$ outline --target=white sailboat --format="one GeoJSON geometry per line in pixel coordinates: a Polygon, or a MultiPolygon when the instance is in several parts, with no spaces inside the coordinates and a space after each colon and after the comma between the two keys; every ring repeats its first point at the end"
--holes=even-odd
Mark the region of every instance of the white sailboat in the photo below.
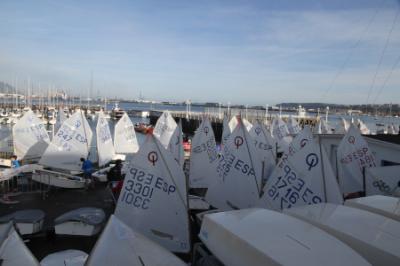
{"type": "Polygon", "coordinates": [[[42,155],[48,146],[50,141],[50,139],[45,128],[40,119],[36,116],[32,110],[28,110],[17,122],[13,127],[14,151],[17,156],[20,159],[32,161],[33,160],[38,160],[42,155]]]}
{"type": "Polygon", "coordinates": [[[92,137],[92,132],[88,123],[81,110],[77,110],[71,117],[64,121],[64,122],[47,148],[39,162],[39,164],[55,169],[59,169],[71,171],[81,171],[81,165],[80,158],[86,158],[89,152],[88,145],[91,141],[92,137]]]}
{"type": "Polygon", "coordinates": [[[175,130],[178,126],[169,111],[165,111],[158,119],[153,132],[154,136],[159,140],[166,150],[167,148],[168,150],[168,146],[175,131],[175,130]]]}
{"type": "Polygon", "coordinates": [[[256,122],[249,132],[250,136],[253,138],[255,146],[259,153],[260,158],[262,158],[263,170],[262,177],[264,185],[268,178],[271,174],[275,167],[276,163],[276,143],[273,139],[271,135],[260,122],[256,122]]]}
{"type": "Polygon", "coordinates": [[[376,165],[374,156],[367,143],[361,135],[359,130],[353,123],[338,146],[337,153],[338,175],[342,193],[348,193],[364,191],[363,168],[375,167],[376,165]]]}
{"type": "Polygon", "coordinates": [[[199,127],[196,131],[191,144],[190,168],[189,179],[189,186],[192,188],[207,188],[212,182],[212,180],[216,178],[216,169],[218,162],[218,156],[214,134],[211,124],[208,117],[204,117],[199,127]]]}
{"type": "Polygon", "coordinates": [[[282,210],[286,208],[323,202],[342,203],[343,201],[340,191],[329,162],[326,156],[323,156],[323,147],[319,147],[313,140],[310,128],[306,127],[303,131],[299,133],[292,142],[301,144],[299,146],[293,145],[293,149],[291,154],[284,154],[268,181],[264,189],[259,204],[261,206],[275,210],[282,210]]]}
{"type": "Polygon", "coordinates": [[[94,247],[85,265],[90,266],[128,265],[137,266],[155,266],[159,265],[172,266],[182,266],[186,265],[181,260],[164,248],[149,239],[143,235],[133,230],[126,224],[116,217],[112,214],[103,232],[94,247]]]}
{"type": "Polygon", "coordinates": [[[188,209],[188,205],[186,181],[183,171],[175,161],[171,153],[164,148],[160,142],[153,135],[148,134],[146,140],[134,158],[130,161],[126,172],[127,172],[117,205],[115,215],[126,224],[134,230],[142,234],[173,252],[188,252],[190,249],[190,243],[188,209]]]}
{"type": "Polygon", "coordinates": [[[101,110],[98,115],[98,119],[96,129],[97,150],[98,152],[98,162],[100,167],[101,167],[105,165],[111,161],[115,156],[115,152],[111,133],[108,122],[104,116],[104,114],[101,110]]]}
{"type": "Polygon", "coordinates": [[[89,144],[92,139],[92,133],[88,123],[81,110],[77,110],[71,117],[64,121],[64,122],[50,143],[39,162],[39,164],[50,168],[53,170],[44,169],[35,171],[32,176],[32,179],[38,182],[53,186],[67,188],[84,188],[86,183],[84,178],[69,174],[74,173],[81,172],[81,165],[80,158],[87,158],[89,151],[89,144]]]}
{"type": "Polygon", "coordinates": [[[301,128],[296,119],[292,116],[290,116],[288,121],[287,126],[288,130],[291,135],[297,135],[301,130],[301,128]]]}
{"type": "Polygon", "coordinates": [[[135,131],[134,126],[126,112],[124,114],[115,126],[114,131],[114,147],[116,153],[125,154],[129,154],[136,153],[139,149],[139,147],[135,131]]]}
{"type": "Polygon", "coordinates": [[[31,252],[26,246],[23,241],[15,230],[13,226],[12,222],[0,224],[0,260],[2,265],[13,266],[19,265],[30,266],[39,266],[38,262],[31,252]]]}
{"type": "Polygon", "coordinates": [[[238,123],[236,127],[228,139],[225,145],[222,157],[219,161],[217,169],[219,176],[209,188],[206,195],[206,201],[215,207],[224,210],[247,208],[255,206],[259,198],[259,194],[261,190],[262,174],[262,158],[260,158],[252,139],[244,125],[240,117],[237,117],[238,123]]]}

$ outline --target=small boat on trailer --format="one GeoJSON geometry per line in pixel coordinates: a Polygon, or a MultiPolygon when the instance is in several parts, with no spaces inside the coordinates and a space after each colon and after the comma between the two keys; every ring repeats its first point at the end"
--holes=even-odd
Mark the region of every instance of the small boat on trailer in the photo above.
{"type": "Polygon", "coordinates": [[[12,223],[10,222],[8,223],[0,224],[0,259],[1,265],[14,266],[12,265],[35,266],[39,266],[38,262],[31,252],[26,246],[18,234],[15,230],[12,223]]]}
{"type": "Polygon", "coordinates": [[[15,223],[16,227],[21,235],[29,235],[37,233],[42,230],[45,216],[45,214],[42,210],[38,209],[28,209],[24,210],[20,210],[0,217],[0,223],[7,223],[11,222],[15,223]]]}
{"type": "Polygon", "coordinates": [[[386,196],[378,195],[373,196],[363,197],[359,198],[346,200],[345,203],[346,206],[360,209],[381,215],[394,220],[400,222],[400,198],[386,196]]]}
{"type": "MultiPolygon", "coordinates": [[[[201,240],[217,259],[225,265],[235,266],[248,265],[256,266],[279,265],[370,265],[367,261],[347,245],[315,226],[281,213],[265,209],[245,209],[236,211],[221,212],[205,215],[199,236],[201,240]]],[[[198,257],[195,249],[194,258],[198,257]]],[[[208,265],[206,261],[204,265],[208,265]]]]}
{"type": "Polygon", "coordinates": [[[341,205],[337,205],[328,203],[321,203],[312,205],[297,207],[284,210],[284,213],[303,220],[318,227],[347,244],[369,261],[373,265],[400,265],[400,223],[396,221],[377,214],[362,210],[341,205]]]}
{"type": "Polygon", "coordinates": [[[44,169],[39,170],[35,170],[32,174],[32,180],[47,185],[62,188],[75,189],[79,189],[84,188],[89,180],[86,180],[82,177],[65,173],[44,169]]]}
{"type": "Polygon", "coordinates": [[[70,211],[56,218],[54,222],[55,226],[55,233],[58,235],[68,235],[91,236],[95,235],[99,233],[104,223],[105,218],[105,214],[103,210],[99,208],[85,207],[70,211]]]}

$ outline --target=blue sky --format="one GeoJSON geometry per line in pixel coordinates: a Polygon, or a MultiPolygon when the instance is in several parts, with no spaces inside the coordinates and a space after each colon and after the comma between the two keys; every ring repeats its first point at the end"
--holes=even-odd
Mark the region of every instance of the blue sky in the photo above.
{"type": "Polygon", "coordinates": [[[275,104],[281,102],[379,103],[386,102],[400,103],[400,64],[394,69],[384,88],[379,92],[400,55],[400,16],[395,20],[400,5],[398,0],[331,0],[315,1],[311,0],[219,1],[15,1],[1,0],[0,5],[0,80],[11,82],[18,76],[20,86],[24,88],[28,76],[37,87],[46,88],[54,86],[85,95],[90,83],[90,72],[94,77],[94,94],[131,99],[137,97],[140,91],[147,99],[207,101],[249,104],[275,104]],[[394,25],[373,86],[373,80],[391,26],[394,25]],[[341,68],[348,57],[348,64],[341,68]]]}

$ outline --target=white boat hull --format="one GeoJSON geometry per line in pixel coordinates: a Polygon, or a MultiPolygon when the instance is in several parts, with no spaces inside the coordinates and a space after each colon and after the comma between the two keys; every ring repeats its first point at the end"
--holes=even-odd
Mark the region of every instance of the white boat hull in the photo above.
{"type": "Polygon", "coordinates": [[[74,176],[62,173],[52,172],[54,171],[40,170],[42,171],[37,171],[32,174],[32,180],[44,184],[56,187],[74,189],[84,188],[86,183],[86,181],[83,177],[74,176]]]}
{"type": "Polygon", "coordinates": [[[18,230],[21,235],[28,235],[37,233],[41,231],[43,227],[43,224],[44,220],[40,220],[40,221],[33,223],[16,223],[16,226],[18,230]]]}
{"type": "Polygon", "coordinates": [[[101,228],[101,225],[90,225],[86,223],[78,221],[69,221],[56,225],[55,228],[55,233],[58,235],[68,235],[87,236],[91,236],[95,235],[100,232],[101,228]]]}

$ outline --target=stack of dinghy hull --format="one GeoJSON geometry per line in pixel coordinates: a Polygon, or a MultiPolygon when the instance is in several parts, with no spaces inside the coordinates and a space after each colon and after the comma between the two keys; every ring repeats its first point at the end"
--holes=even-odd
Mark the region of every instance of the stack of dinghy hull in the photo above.
{"type": "Polygon", "coordinates": [[[341,205],[336,205],[328,203],[322,203],[318,204],[293,208],[284,210],[285,213],[310,223],[324,230],[347,244],[368,260],[372,265],[400,265],[400,223],[396,221],[380,215],[366,211],[341,205]]]}
{"type": "Polygon", "coordinates": [[[55,233],[58,235],[71,235],[88,236],[92,236],[100,232],[105,219],[105,214],[102,209],[96,208],[87,207],[73,210],[64,214],[60,216],[54,221],[55,225],[55,233]]]}
{"type": "Polygon", "coordinates": [[[100,237],[96,243],[86,263],[86,266],[107,266],[111,265],[154,266],[158,265],[171,266],[182,266],[187,265],[173,254],[164,248],[147,238],[141,234],[134,231],[116,217],[112,215],[100,237]]]}
{"type": "Polygon", "coordinates": [[[0,261],[2,266],[14,266],[18,265],[29,266],[39,266],[39,263],[26,246],[15,230],[11,222],[10,223],[0,224],[0,261]]]}
{"type": "Polygon", "coordinates": [[[88,258],[88,254],[82,251],[78,250],[65,250],[59,252],[53,253],[48,255],[40,261],[40,265],[43,266],[57,266],[61,265],[76,266],[84,266],[87,259],[88,258]]]}
{"type": "Polygon", "coordinates": [[[37,170],[39,171],[35,171],[32,175],[32,180],[43,184],[61,188],[75,189],[79,189],[84,188],[86,184],[86,180],[84,178],[77,176],[67,174],[54,171],[46,170],[37,170]]]}
{"type": "Polygon", "coordinates": [[[0,223],[4,223],[13,222],[16,224],[16,227],[21,235],[26,235],[38,233],[42,230],[45,216],[45,214],[42,210],[36,209],[28,209],[26,210],[16,211],[7,215],[0,217],[0,223]]]}
{"type": "Polygon", "coordinates": [[[278,212],[262,209],[242,209],[244,210],[224,212],[206,215],[203,221],[199,237],[211,252],[225,265],[237,266],[242,265],[262,266],[273,265],[370,265],[367,261],[347,245],[316,227],[310,224],[278,212]]]}
{"type": "Polygon", "coordinates": [[[346,200],[345,205],[351,207],[360,209],[375,213],[400,222],[400,198],[386,196],[378,195],[374,195],[376,196],[371,196],[359,198],[348,200],[346,200]]]}

